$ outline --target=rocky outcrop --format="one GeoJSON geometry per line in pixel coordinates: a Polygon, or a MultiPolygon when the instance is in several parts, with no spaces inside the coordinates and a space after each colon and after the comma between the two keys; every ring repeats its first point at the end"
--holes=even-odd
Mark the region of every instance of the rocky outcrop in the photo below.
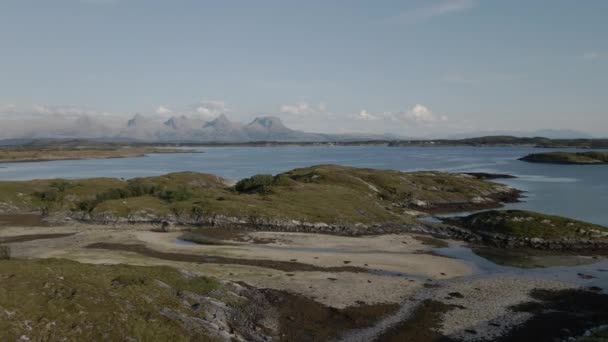
{"type": "MultiPolygon", "coordinates": [[[[193,313],[192,315],[186,314],[179,310],[175,310],[166,307],[161,309],[160,314],[181,324],[185,330],[203,333],[222,341],[246,341],[259,342],[275,340],[278,317],[277,313],[267,302],[262,294],[256,289],[225,281],[222,284],[221,296],[222,300],[213,297],[213,293],[209,297],[186,291],[179,291],[175,294],[182,300],[183,305],[187,306],[193,313]],[[233,305],[236,303],[242,303],[242,305],[233,305]]],[[[170,288],[169,286],[159,282],[158,286],[170,288]]]]}

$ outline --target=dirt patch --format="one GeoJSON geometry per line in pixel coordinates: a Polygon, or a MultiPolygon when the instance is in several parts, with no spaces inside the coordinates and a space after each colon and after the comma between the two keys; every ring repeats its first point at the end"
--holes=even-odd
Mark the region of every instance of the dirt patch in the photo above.
{"type": "Polygon", "coordinates": [[[57,234],[36,234],[24,235],[4,237],[0,237],[0,243],[15,243],[32,241],[46,239],[51,239],[62,238],[72,236],[77,233],[59,233],[57,234]]]}
{"type": "Polygon", "coordinates": [[[315,271],[326,272],[339,272],[368,273],[367,269],[353,266],[331,267],[321,267],[313,265],[295,262],[287,261],[261,260],[232,258],[201,254],[189,254],[165,252],[154,250],[140,244],[101,243],[95,243],[84,247],[91,249],[101,249],[132,252],[146,256],[166,260],[198,263],[225,264],[261,267],[278,270],[286,272],[305,271],[311,272],[315,271]]]}
{"type": "Polygon", "coordinates": [[[0,226],[6,226],[29,227],[38,227],[49,226],[48,222],[44,221],[42,215],[36,214],[0,214],[0,226]]]}
{"type": "Polygon", "coordinates": [[[445,304],[438,301],[430,300],[425,300],[415,309],[411,317],[386,331],[375,340],[379,342],[403,342],[401,341],[416,342],[453,341],[437,331],[442,321],[442,315],[446,312],[457,308],[454,306],[445,304]]]}
{"type": "Polygon", "coordinates": [[[363,304],[343,309],[331,308],[305,297],[281,291],[271,290],[263,290],[266,297],[273,307],[279,311],[280,341],[327,341],[339,337],[341,333],[349,330],[367,327],[375,322],[399,309],[399,304],[385,304],[369,305],[363,304]]]}
{"type": "Polygon", "coordinates": [[[534,317],[495,341],[502,342],[528,341],[549,342],[557,340],[566,340],[570,337],[581,336],[586,330],[603,325],[608,324],[608,295],[584,290],[565,290],[557,291],[536,289],[531,292],[531,297],[537,301],[523,303],[510,308],[517,312],[526,312],[534,314],[534,317]]]}

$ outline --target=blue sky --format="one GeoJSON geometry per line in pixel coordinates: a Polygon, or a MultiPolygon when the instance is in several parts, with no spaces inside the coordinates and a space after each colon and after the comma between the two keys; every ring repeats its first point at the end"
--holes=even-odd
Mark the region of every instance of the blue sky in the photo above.
{"type": "Polygon", "coordinates": [[[247,121],[258,115],[277,115],[292,127],[314,131],[333,132],[353,131],[410,135],[441,135],[471,131],[557,129],[576,129],[608,137],[608,1],[521,0],[331,1],[307,1],[100,0],[3,0],[0,4],[0,116],[65,112],[126,118],[137,112],[149,115],[199,114],[212,115],[225,111],[232,119],[247,121]]]}

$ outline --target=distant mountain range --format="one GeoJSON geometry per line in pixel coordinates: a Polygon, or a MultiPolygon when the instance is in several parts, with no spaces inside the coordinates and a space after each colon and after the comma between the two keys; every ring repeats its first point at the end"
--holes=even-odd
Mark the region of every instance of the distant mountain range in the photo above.
{"type": "MultiPolygon", "coordinates": [[[[261,142],[295,143],[304,142],[314,143],[321,142],[399,141],[407,138],[387,134],[333,134],[313,133],[296,130],[286,127],[280,118],[272,116],[260,116],[248,123],[234,122],[223,114],[210,121],[184,115],[171,117],[147,116],[137,114],[128,120],[86,115],[75,117],[63,117],[57,116],[41,119],[1,122],[0,131],[0,145],[26,143],[30,141],[84,139],[104,142],[179,143],[238,143],[261,142]]],[[[586,133],[570,130],[540,130],[529,132],[482,132],[449,136],[447,139],[457,140],[483,136],[542,137],[558,139],[592,138],[586,133]]],[[[408,138],[420,140],[435,140],[427,136],[426,138],[408,138]]]]}
{"type": "Polygon", "coordinates": [[[223,114],[210,121],[182,116],[172,117],[163,122],[147,118],[141,115],[135,115],[117,135],[118,138],[126,138],[145,141],[205,142],[241,142],[264,141],[291,142],[321,142],[337,140],[380,138],[387,138],[383,136],[365,135],[342,135],[310,133],[291,129],[285,126],[280,118],[272,116],[257,117],[248,124],[232,121],[223,114]]]}
{"type": "Polygon", "coordinates": [[[386,135],[362,134],[326,134],[303,132],[286,127],[278,117],[270,116],[257,117],[248,124],[231,121],[227,116],[223,114],[210,121],[194,117],[183,116],[176,116],[162,119],[157,116],[153,117],[136,114],[130,119],[123,122],[105,122],[103,118],[97,118],[89,116],[82,116],[68,120],[64,118],[55,120],[23,122],[20,126],[22,132],[0,128],[0,139],[4,134],[5,142],[14,142],[45,139],[86,139],[99,141],[195,143],[235,143],[269,141],[276,142],[311,142],[354,141],[380,139],[391,139],[386,135]]]}

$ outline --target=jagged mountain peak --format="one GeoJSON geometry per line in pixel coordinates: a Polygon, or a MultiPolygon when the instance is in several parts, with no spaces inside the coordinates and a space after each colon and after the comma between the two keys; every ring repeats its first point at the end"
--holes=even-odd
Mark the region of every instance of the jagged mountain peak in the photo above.
{"type": "Polygon", "coordinates": [[[283,130],[288,128],[285,126],[280,118],[273,116],[263,116],[261,117],[257,117],[247,126],[250,127],[260,126],[262,127],[269,130],[273,130],[278,129],[283,130]]]}
{"type": "Polygon", "coordinates": [[[142,114],[136,113],[133,118],[128,121],[127,126],[128,127],[136,127],[144,118],[142,114]]]}
{"type": "Polygon", "coordinates": [[[209,122],[205,123],[204,128],[208,128],[223,129],[230,128],[239,124],[234,123],[228,119],[228,118],[225,114],[221,114],[216,118],[209,122]]]}
{"type": "Polygon", "coordinates": [[[173,129],[177,129],[177,118],[175,117],[171,117],[171,118],[164,122],[164,125],[168,127],[173,129]]]}
{"type": "Polygon", "coordinates": [[[190,119],[186,116],[182,115],[178,117],[177,116],[173,116],[166,121],[164,123],[165,126],[172,129],[178,129],[189,128],[190,123],[190,119]]]}

